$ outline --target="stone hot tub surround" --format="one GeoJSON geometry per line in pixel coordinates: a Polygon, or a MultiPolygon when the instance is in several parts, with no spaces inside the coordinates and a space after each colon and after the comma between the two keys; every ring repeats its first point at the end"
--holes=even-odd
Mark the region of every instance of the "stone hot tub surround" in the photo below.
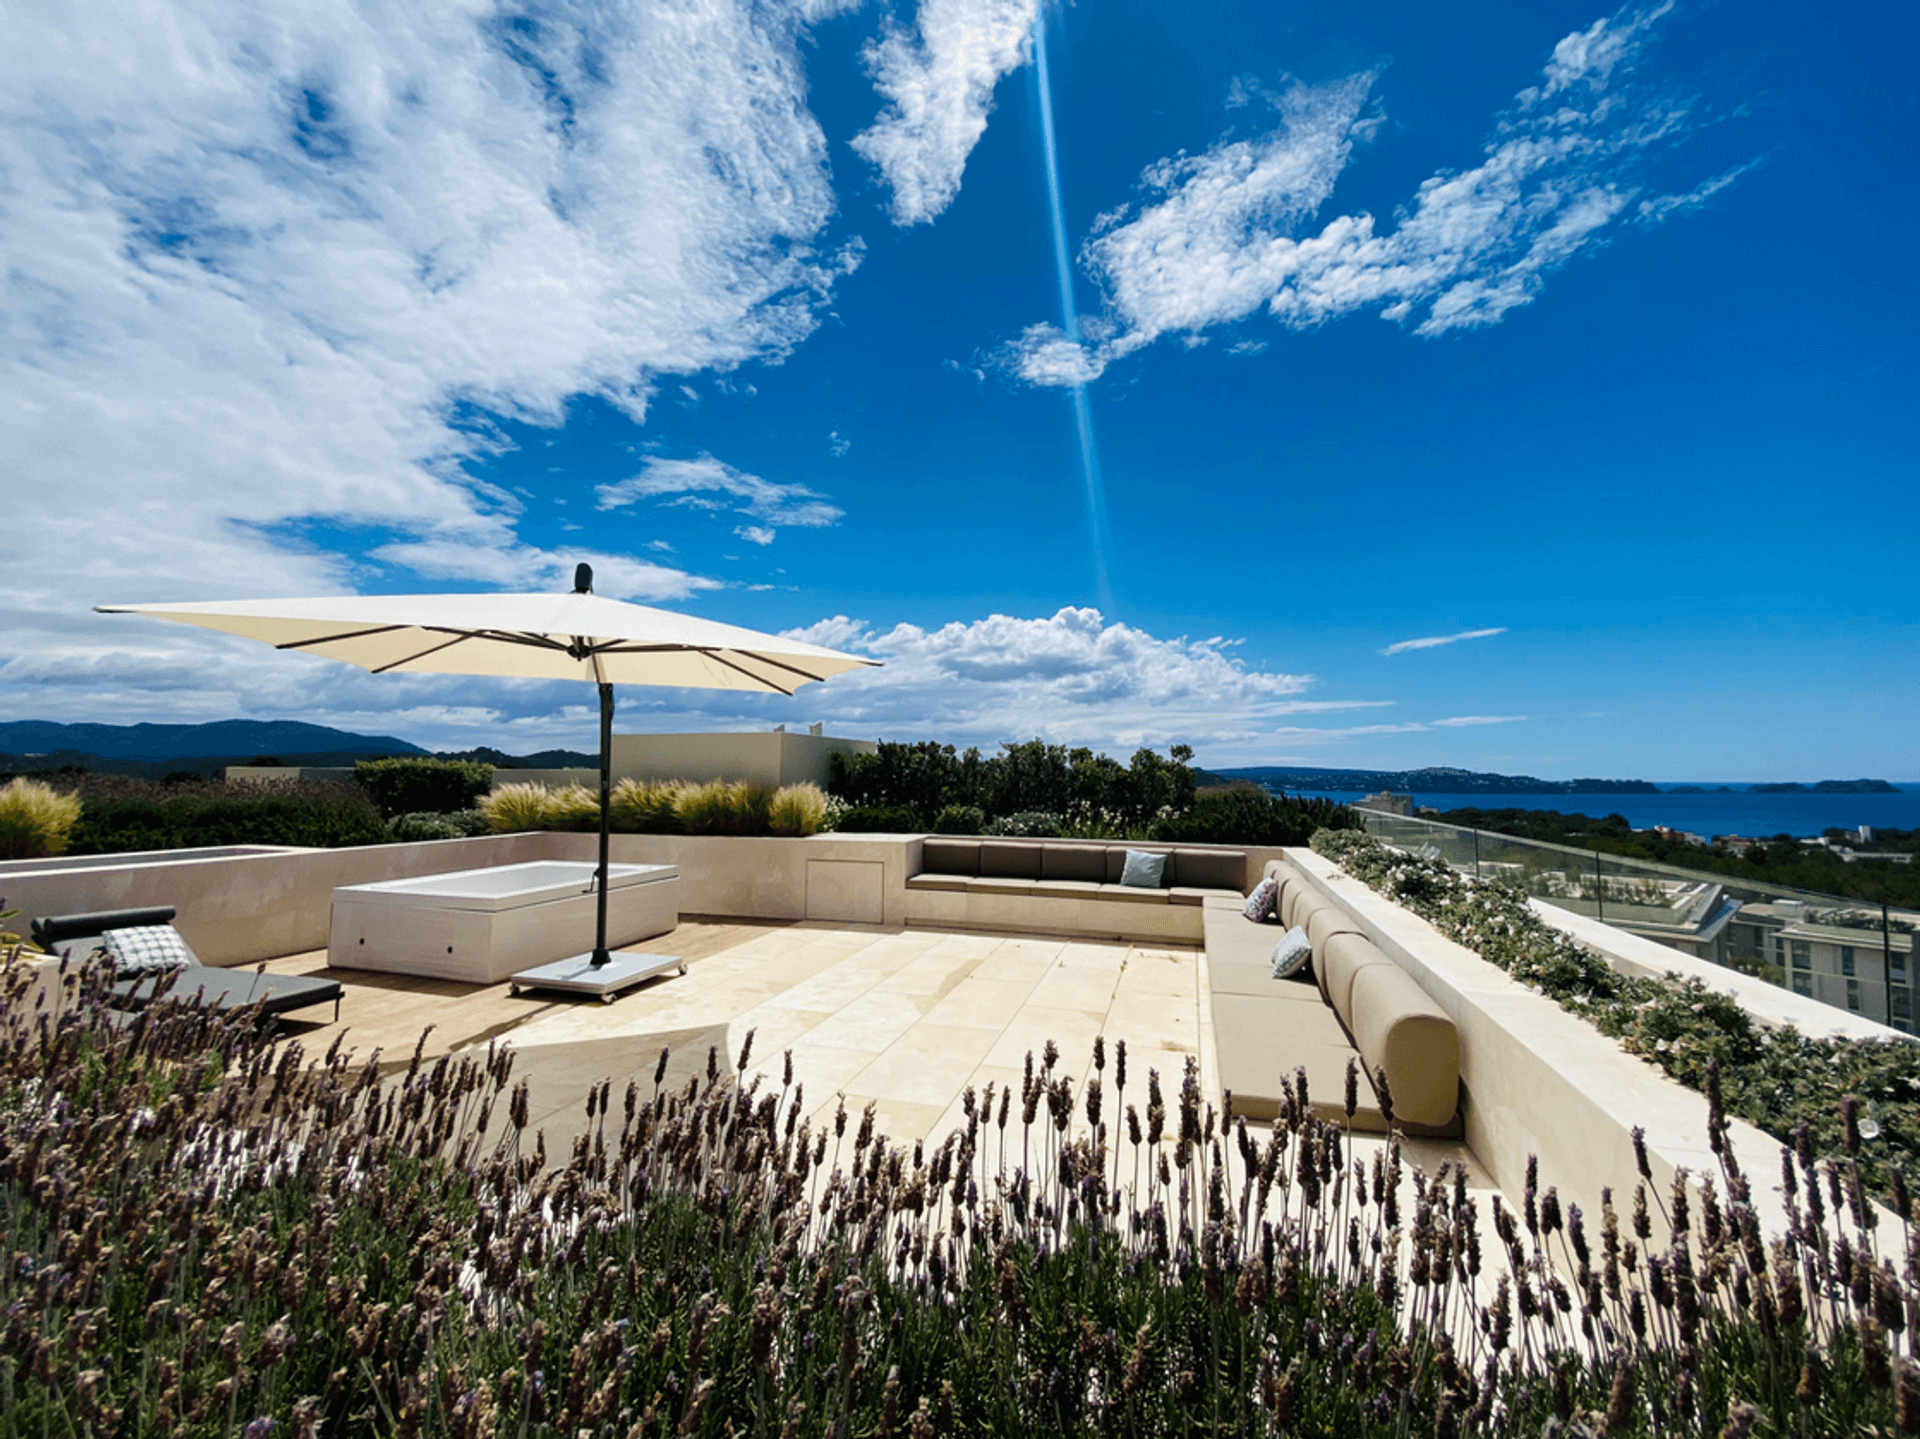
{"type": "MultiPolygon", "coordinates": [[[[478,984],[498,983],[524,969],[592,951],[595,927],[594,865],[545,860],[339,888],[334,892],[328,952],[330,966],[385,971],[478,984]]],[[[665,865],[612,865],[609,874],[607,942],[614,948],[670,931],[678,925],[680,880],[677,867],[665,865]]]]}

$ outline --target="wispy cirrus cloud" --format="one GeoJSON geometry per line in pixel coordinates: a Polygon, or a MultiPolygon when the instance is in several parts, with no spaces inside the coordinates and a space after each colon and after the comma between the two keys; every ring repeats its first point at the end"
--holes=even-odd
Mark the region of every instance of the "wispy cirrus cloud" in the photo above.
{"type": "MultiPolygon", "coordinates": [[[[1619,10],[1558,42],[1538,84],[1525,88],[1496,120],[1479,164],[1426,179],[1384,232],[1369,213],[1344,214],[1310,229],[1353,154],[1381,119],[1369,100],[1378,76],[1369,70],[1320,86],[1295,82],[1276,94],[1257,93],[1280,114],[1275,129],[1155,163],[1140,178],[1144,198],[1103,215],[1081,252],[1082,264],[1104,290],[1106,334],[1076,344],[1055,325],[1033,325],[996,355],[999,365],[1034,385],[1085,384],[1119,359],[1168,334],[1186,336],[1246,319],[1262,308],[1288,328],[1310,328],[1358,311],[1372,311],[1428,337],[1497,322],[1538,295],[1547,277],[1627,224],[1651,224],[1697,207],[1752,166],[1748,161],[1676,195],[1658,193],[1649,175],[1655,160],[1704,124],[1691,102],[1636,84],[1633,77],[1655,25],[1671,6],[1619,10]]],[[[1243,80],[1234,93],[1245,105],[1252,98],[1243,80]]]]}
{"type": "Polygon", "coordinates": [[[896,225],[909,226],[931,221],[947,209],[959,191],[966,161],[984,132],[995,86],[1004,76],[1029,62],[1038,0],[920,0],[913,34],[889,20],[884,36],[866,47],[866,61],[876,89],[889,103],[872,126],[853,140],[854,149],[877,167],[893,192],[891,214],[896,225]]]}
{"type": "Polygon", "coordinates": [[[1432,724],[1436,727],[1466,727],[1505,724],[1525,721],[1528,717],[1520,715],[1483,716],[1479,715],[1469,715],[1433,720],[1432,724]]]}
{"type": "Polygon", "coordinates": [[[772,545],[779,527],[822,528],[834,526],[844,517],[844,511],[804,485],[778,483],[747,473],[706,454],[692,459],[648,457],[636,476],[596,487],[598,506],[602,511],[630,506],[643,499],[653,499],[671,505],[733,513],[753,522],[736,525],[733,534],[759,546],[772,545]]]}
{"type": "Polygon", "coordinates": [[[1396,642],[1380,650],[1381,655],[1389,656],[1405,652],[1436,648],[1464,641],[1495,636],[1508,632],[1506,627],[1491,627],[1459,632],[1451,635],[1419,638],[1396,642]]]}

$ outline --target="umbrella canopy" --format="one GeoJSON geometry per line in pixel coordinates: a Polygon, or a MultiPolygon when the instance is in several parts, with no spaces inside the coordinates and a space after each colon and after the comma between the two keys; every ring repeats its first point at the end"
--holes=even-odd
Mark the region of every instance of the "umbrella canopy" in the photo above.
{"type": "Polygon", "coordinates": [[[579,592],[568,594],[475,594],[360,596],[96,606],[100,612],[150,615],[260,640],[282,650],[318,654],[380,673],[411,672],[577,680],[792,694],[802,685],[876,661],[729,625],[579,592]]]}
{"type": "MultiPolygon", "coordinates": [[[[610,958],[606,940],[611,728],[615,683],[793,694],[801,685],[877,661],[703,619],[599,597],[591,593],[592,568],[580,564],[571,594],[469,594],[335,597],[96,606],[97,611],[154,616],[260,640],[282,650],[323,655],[378,673],[401,672],[582,680],[597,683],[600,699],[600,808],[596,944],[590,960],[594,971],[606,971],[610,958]]],[[[609,998],[617,977],[591,981],[609,998]]],[[[565,987],[589,987],[570,978],[565,987]]]]}

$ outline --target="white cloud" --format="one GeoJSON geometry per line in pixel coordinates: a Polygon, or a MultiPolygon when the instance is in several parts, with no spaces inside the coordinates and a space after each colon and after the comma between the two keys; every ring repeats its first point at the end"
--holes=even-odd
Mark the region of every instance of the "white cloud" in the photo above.
{"type": "Polygon", "coordinates": [[[1451,635],[1420,638],[1402,641],[1391,644],[1381,650],[1380,654],[1389,656],[1405,652],[1435,648],[1467,640],[1496,636],[1507,632],[1506,627],[1492,627],[1459,632],[1451,635]]]}
{"type": "Polygon", "coordinates": [[[1437,727],[1464,727],[1502,724],[1526,721],[1528,717],[1515,715],[1497,716],[1487,716],[1470,715],[1435,720],[1431,723],[1437,727]]]}
{"type": "Polygon", "coordinates": [[[916,17],[917,38],[889,20],[885,37],[868,45],[865,56],[877,90],[889,103],[872,125],[852,142],[856,151],[875,165],[893,190],[892,213],[895,224],[905,226],[931,221],[946,209],[958,193],[966,161],[984,131],[995,85],[1008,73],[1027,64],[1038,10],[1037,0],[920,0],[916,17]]]}
{"type": "MultiPolygon", "coordinates": [[[[366,548],[387,561],[488,578],[543,569],[551,558],[518,542],[519,499],[469,481],[460,464],[506,446],[486,414],[557,425],[570,395],[596,395],[639,418],[662,379],[783,356],[809,333],[830,287],[852,259],[818,249],[834,207],[823,134],[807,109],[795,20],[747,0],[570,11],[521,20],[474,0],[432,7],[242,6],[229,0],[111,1],[86,10],[40,6],[15,15],[0,71],[9,110],[0,155],[9,193],[0,211],[0,466],[9,477],[9,527],[59,566],[12,566],[0,584],[0,610],[67,613],[107,599],[335,591],[367,582],[366,548]],[[364,544],[291,537],[332,518],[375,531],[364,544]]],[[[693,576],[636,568],[635,593],[684,595],[703,583],[693,576]]]]}
{"type": "MultiPolygon", "coordinates": [[[[1139,746],[1189,742],[1220,763],[1257,760],[1270,751],[1274,721],[1290,714],[1387,702],[1307,700],[1313,676],[1254,669],[1229,656],[1233,639],[1160,638],[1087,609],[1067,608],[1043,619],[994,616],[927,629],[906,623],[883,628],[840,615],[790,633],[810,641],[875,656],[885,668],[842,674],[791,699],[710,691],[621,687],[616,722],[623,731],[738,730],[823,720],[830,733],[911,740],[930,737],[987,748],[1040,735],[1051,742],[1089,745],[1124,757],[1139,746]]],[[[431,748],[457,749],[483,744],[518,753],[556,744],[591,750],[596,741],[596,712],[583,685],[452,676],[374,675],[313,656],[276,654],[247,641],[138,617],[89,615],[31,637],[22,655],[0,662],[0,709],[18,714],[28,693],[37,717],[68,721],[115,715],[187,722],[233,717],[294,717],[362,732],[391,733],[431,748]]]]}
{"type": "Polygon", "coordinates": [[[1120,358],[1168,333],[1189,338],[1210,327],[1243,321],[1264,307],[1281,325],[1303,329],[1367,309],[1427,337],[1497,322],[1538,295],[1547,277],[1627,221],[1650,223],[1698,206],[1748,168],[1741,165],[1683,195],[1641,199],[1652,158],[1698,128],[1687,104],[1639,91],[1631,76],[1664,6],[1620,11],[1559,42],[1540,85],[1523,90],[1496,123],[1479,165],[1427,179],[1383,234],[1370,213],[1341,214],[1309,230],[1361,140],[1378,122],[1365,103],[1377,76],[1367,71],[1326,85],[1293,84],[1278,97],[1280,126],[1254,138],[1223,140],[1199,156],[1180,155],[1148,167],[1140,180],[1144,198],[1102,217],[1082,250],[1082,263],[1104,290],[1108,334],[1076,346],[1048,327],[1035,326],[999,354],[1000,364],[1033,385],[1084,385],[1120,358]]]}
{"type": "Polygon", "coordinates": [[[829,431],[828,444],[829,452],[833,458],[838,459],[843,458],[852,449],[852,441],[837,431],[829,431]]]}
{"type": "Polygon", "coordinates": [[[1161,639],[1126,624],[1109,622],[1094,608],[1064,608],[1050,617],[1029,619],[997,615],[929,630],[905,623],[883,631],[842,615],[792,633],[800,639],[880,657],[885,667],[841,676],[820,690],[813,706],[836,717],[843,733],[915,738],[928,736],[989,746],[1039,735],[1053,742],[1088,744],[1122,753],[1143,744],[1250,745],[1266,732],[1272,716],[1286,713],[1313,681],[1312,676],[1256,671],[1226,654],[1228,640],[1161,639]]]}
{"type": "Polygon", "coordinates": [[[647,458],[638,475],[595,488],[601,511],[624,507],[646,498],[665,499],[668,504],[715,511],[727,510],[759,523],[737,527],[733,533],[758,545],[772,544],[777,527],[821,528],[835,526],[845,513],[805,486],[772,482],[737,469],[706,454],[693,459],[647,458]]]}
{"type": "Polygon", "coordinates": [[[1381,724],[1332,729],[1281,727],[1270,732],[1273,737],[1293,743],[1315,744],[1322,743],[1336,743],[1351,739],[1398,734],[1427,732],[1429,726],[1416,722],[1397,724],[1381,724]]]}

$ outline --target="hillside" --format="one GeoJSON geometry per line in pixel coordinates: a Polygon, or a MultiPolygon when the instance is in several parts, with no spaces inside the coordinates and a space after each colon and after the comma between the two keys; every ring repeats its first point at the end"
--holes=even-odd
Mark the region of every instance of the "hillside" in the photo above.
{"type": "Polygon", "coordinates": [[[0,754],[30,759],[67,751],[102,759],[146,762],[238,756],[238,762],[257,755],[273,755],[286,759],[294,755],[351,754],[357,757],[398,754],[426,754],[423,748],[390,736],[368,736],[303,722],[235,719],[198,724],[136,724],[62,723],[33,720],[0,722],[0,754]]]}
{"type": "Polygon", "coordinates": [[[1566,781],[1549,781],[1533,777],[1476,772],[1448,767],[1429,767],[1407,771],[1393,771],[1283,767],[1250,767],[1210,771],[1224,779],[1244,779],[1279,791],[1377,791],[1382,789],[1418,793],[1561,794],[1660,793],[1658,786],[1646,780],[1612,780],[1585,778],[1566,781]]]}

